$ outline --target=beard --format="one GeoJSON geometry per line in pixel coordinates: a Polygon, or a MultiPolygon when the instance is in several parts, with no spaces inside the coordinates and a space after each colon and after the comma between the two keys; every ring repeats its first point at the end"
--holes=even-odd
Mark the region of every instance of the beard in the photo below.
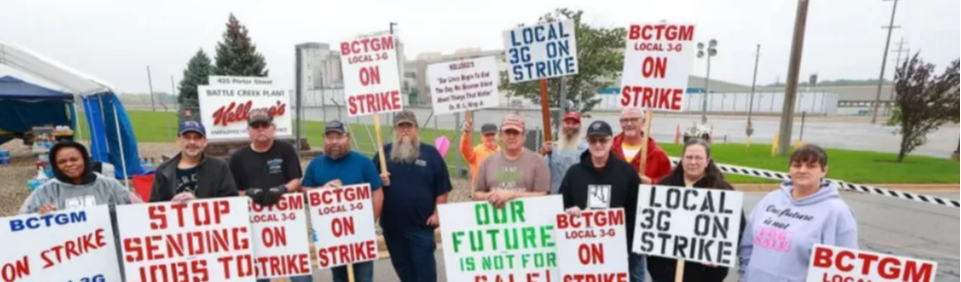
{"type": "Polygon", "coordinates": [[[345,145],[325,144],[324,149],[324,153],[326,153],[330,158],[335,160],[343,158],[349,152],[349,146],[345,145]]]}
{"type": "Polygon", "coordinates": [[[401,137],[394,135],[393,146],[390,156],[391,161],[402,163],[413,163],[419,156],[419,137],[416,136],[412,137],[401,137]]]}
{"type": "Polygon", "coordinates": [[[558,148],[562,151],[573,151],[577,150],[578,144],[578,136],[577,132],[569,132],[565,130],[564,135],[560,139],[558,143],[558,148]]]}

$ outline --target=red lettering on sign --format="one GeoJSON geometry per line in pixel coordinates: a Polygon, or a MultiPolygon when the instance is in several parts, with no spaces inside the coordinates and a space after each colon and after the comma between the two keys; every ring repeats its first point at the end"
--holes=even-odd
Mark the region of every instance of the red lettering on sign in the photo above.
{"type": "Polygon", "coordinates": [[[563,282],[628,282],[628,277],[627,273],[593,273],[591,274],[566,274],[562,279],[563,282]]]}
{"type": "Polygon", "coordinates": [[[250,255],[240,255],[236,256],[226,256],[215,259],[222,264],[225,276],[224,279],[231,279],[232,270],[231,266],[234,266],[237,274],[237,278],[251,277],[255,275],[255,269],[252,256],[250,255]]]}
{"type": "Polygon", "coordinates": [[[381,84],[381,79],[379,66],[369,66],[367,67],[362,67],[359,74],[360,80],[362,86],[377,85],[381,84]]]}
{"type": "Polygon", "coordinates": [[[353,187],[346,187],[342,189],[322,189],[317,192],[309,194],[311,207],[317,207],[323,205],[341,204],[347,202],[362,200],[366,200],[371,198],[370,186],[355,186],[353,187]]]}
{"type": "Polygon", "coordinates": [[[29,256],[24,256],[23,258],[14,262],[10,263],[5,263],[0,270],[0,277],[4,281],[17,281],[23,279],[27,277],[31,274],[30,271],[29,256]]]}
{"type": "Polygon", "coordinates": [[[620,102],[622,107],[636,107],[648,109],[654,109],[676,111],[681,111],[683,96],[683,89],[659,88],[655,88],[639,86],[625,86],[622,90],[622,98],[620,102]]]}
{"type": "Polygon", "coordinates": [[[209,273],[207,267],[207,260],[194,260],[190,262],[175,262],[167,264],[158,264],[145,266],[141,266],[138,270],[141,281],[210,281],[209,273]]]}
{"type": "Polygon", "coordinates": [[[311,274],[311,270],[309,262],[309,256],[306,254],[299,254],[297,255],[288,255],[274,256],[258,257],[255,263],[256,275],[260,277],[265,276],[282,276],[309,275],[311,274]]]}
{"type": "Polygon", "coordinates": [[[580,244],[578,248],[578,258],[582,265],[591,265],[604,264],[605,259],[604,254],[604,248],[602,244],[598,243],[594,243],[590,244],[580,244]]]}
{"type": "Polygon", "coordinates": [[[230,205],[229,201],[216,201],[214,202],[197,202],[191,203],[194,220],[193,225],[199,227],[203,226],[218,225],[222,223],[222,216],[230,213],[230,205]]]}
{"type": "Polygon", "coordinates": [[[393,36],[384,36],[380,37],[361,39],[341,43],[341,55],[345,57],[351,55],[369,52],[375,52],[385,50],[394,50],[394,45],[393,36]]]}
{"type": "Polygon", "coordinates": [[[162,230],[167,228],[166,206],[161,205],[152,206],[148,207],[148,216],[151,222],[150,225],[151,230],[162,230]]]}
{"type": "Polygon", "coordinates": [[[280,200],[275,204],[271,206],[264,207],[257,204],[251,201],[250,203],[250,207],[253,212],[259,213],[264,211],[271,212],[293,211],[302,210],[304,202],[304,198],[303,194],[296,193],[298,194],[287,194],[280,198],[280,200]]]}
{"type": "Polygon", "coordinates": [[[331,265],[341,265],[361,261],[366,261],[376,259],[377,255],[374,239],[367,241],[343,245],[332,246],[327,248],[322,248],[317,250],[320,267],[325,268],[331,265]]]}
{"type": "Polygon", "coordinates": [[[262,241],[267,248],[271,248],[275,246],[279,246],[282,247],[287,245],[287,240],[286,231],[284,226],[277,227],[269,227],[263,228],[262,235],[262,241]]]}
{"type": "MultiPolygon", "coordinates": [[[[813,263],[814,267],[821,268],[832,268],[840,270],[844,272],[857,272],[863,275],[870,275],[875,272],[881,277],[885,279],[915,282],[928,282],[932,280],[934,264],[907,259],[903,260],[893,257],[887,257],[881,258],[876,255],[864,253],[857,253],[845,250],[841,250],[836,252],[832,249],[824,247],[818,247],[814,252],[813,263]],[[858,259],[863,263],[857,264],[858,259]],[[849,263],[846,261],[855,261],[849,263]],[[875,265],[876,261],[880,261],[875,265]],[[859,272],[857,268],[861,268],[859,272]]],[[[825,275],[825,279],[829,278],[825,275]]]]}
{"type": "Polygon", "coordinates": [[[124,257],[127,262],[140,262],[146,260],[156,260],[172,258],[178,258],[250,249],[249,241],[246,237],[248,232],[247,227],[235,227],[226,229],[198,231],[161,235],[154,235],[141,238],[125,238],[123,246],[124,257]]]}
{"type": "Polygon", "coordinates": [[[557,226],[558,230],[564,230],[570,228],[580,228],[584,227],[588,228],[601,227],[605,227],[615,225],[625,225],[624,210],[606,210],[604,211],[592,211],[582,212],[581,217],[575,217],[564,214],[557,215],[557,226]]]}
{"type": "Polygon", "coordinates": [[[97,229],[95,232],[77,237],[75,240],[68,241],[61,245],[56,246],[44,251],[39,254],[45,263],[42,269],[47,269],[54,266],[68,261],[106,246],[103,229],[97,229]]]}
{"type": "Polygon", "coordinates": [[[642,39],[646,41],[654,40],[659,41],[692,41],[694,34],[694,25],[661,25],[663,24],[653,25],[643,25],[645,26],[632,25],[629,30],[629,40],[635,40],[642,39]]]}
{"type": "Polygon", "coordinates": [[[393,91],[355,95],[348,97],[348,110],[351,115],[359,115],[390,111],[401,110],[400,95],[398,90],[392,90],[393,91]]]}
{"type": "Polygon", "coordinates": [[[656,58],[648,57],[643,60],[642,66],[642,74],[644,78],[651,78],[652,76],[655,78],[661,79],[665,78],[667,65],[668,61],[667,58],[656,58]]]}
{"type": "MultiPolygon", "coordinates": [[[[215,111],[212,115],[214,119],[214,126],[226,126],[231,123],[240,122],[246,122],[248,118],[248,114],[252,109],[252,101],[248,100],[249,101],[240,103],[232,102],[228,105],[222,106],[215,111]]],[[[286,104],[281,101],[277,101],[276,104],[268,108],[268,112],[272,117],[276,117],[284,115],[286,111],[286,104]]]]}
{"type": "Polygon", "coordinates": [[[339,238],[345,236],[350,236],[355,234],[355,226],[353,217],[345,217],[341,218],[334,218],[331,223],[331,229],[333,233],[335,238],[339,238]]]}

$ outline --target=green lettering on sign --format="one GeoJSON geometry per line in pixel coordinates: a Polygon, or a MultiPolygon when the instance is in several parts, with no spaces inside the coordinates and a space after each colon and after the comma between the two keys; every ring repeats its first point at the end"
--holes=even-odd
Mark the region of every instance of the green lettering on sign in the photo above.
{"type": "Polygon", "coordinates": [[[543,247],[550,248],[555,246],[554,240],[553,240],[552,236],[554,228],[554,227],[550,225],[546,225],[541,227],[541,244],[543,247]]]}

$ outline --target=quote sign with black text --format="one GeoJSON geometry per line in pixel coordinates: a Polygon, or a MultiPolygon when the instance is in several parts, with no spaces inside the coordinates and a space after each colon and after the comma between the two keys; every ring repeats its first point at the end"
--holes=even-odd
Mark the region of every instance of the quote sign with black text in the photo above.
{"type": "Polygon", "coordinates": [[[734,191],[641,185],[638,201],[637,223],[632,252],[636,253],[726,267],[736,267],[743,201],[743,193],[734,191]]]}

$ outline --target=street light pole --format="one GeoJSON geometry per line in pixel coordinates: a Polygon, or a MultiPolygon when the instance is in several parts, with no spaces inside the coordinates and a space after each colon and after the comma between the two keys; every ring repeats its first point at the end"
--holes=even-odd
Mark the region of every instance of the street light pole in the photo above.
{"type": "Polygon", "coordinates": [[[697,46],[699,50],[697,57],[700,58],[707,57],[707,71],[705,79],[704,88],[704,94],[702,100],[702,124],[707,124],[707,118],[708,98],[710,82],[711,61],[711,57],[716,56],[717,54],[717,49],[716,48],[718,43],[717,40],[711,39],[706,47],[707,47],[707,52],[704,51],[705,45],[699,42],[697,46]]]}
{"type": "Polygon", "coordinates": [[[899,27],[894,26],[894,21],[896,13],[897,8],[898,0],[883,0],[886,1],[894,1],[892,12],[889,25],[882,28],[888,29],[888,33],[882,63],[875,102],[874,102],[872,118],[872,124],[876,124],[878,112],[880,107],[880,100],[882,88],[888,56],[891,38],[894,29],[899,28],[899,27]]]}
{"type": "Polygon", "coordinates": [[[753,134],[754,128],[753,130],[752,118],[754,101],[756,88],[756,83],[758,70],[760,51],[761,46],[759,43],[757,46],[756,58],[754,72],[754,76],[752,84],[752,88],[750,98],[748,116],[748,122],[746,134],[749,139],[753,134]]]}

